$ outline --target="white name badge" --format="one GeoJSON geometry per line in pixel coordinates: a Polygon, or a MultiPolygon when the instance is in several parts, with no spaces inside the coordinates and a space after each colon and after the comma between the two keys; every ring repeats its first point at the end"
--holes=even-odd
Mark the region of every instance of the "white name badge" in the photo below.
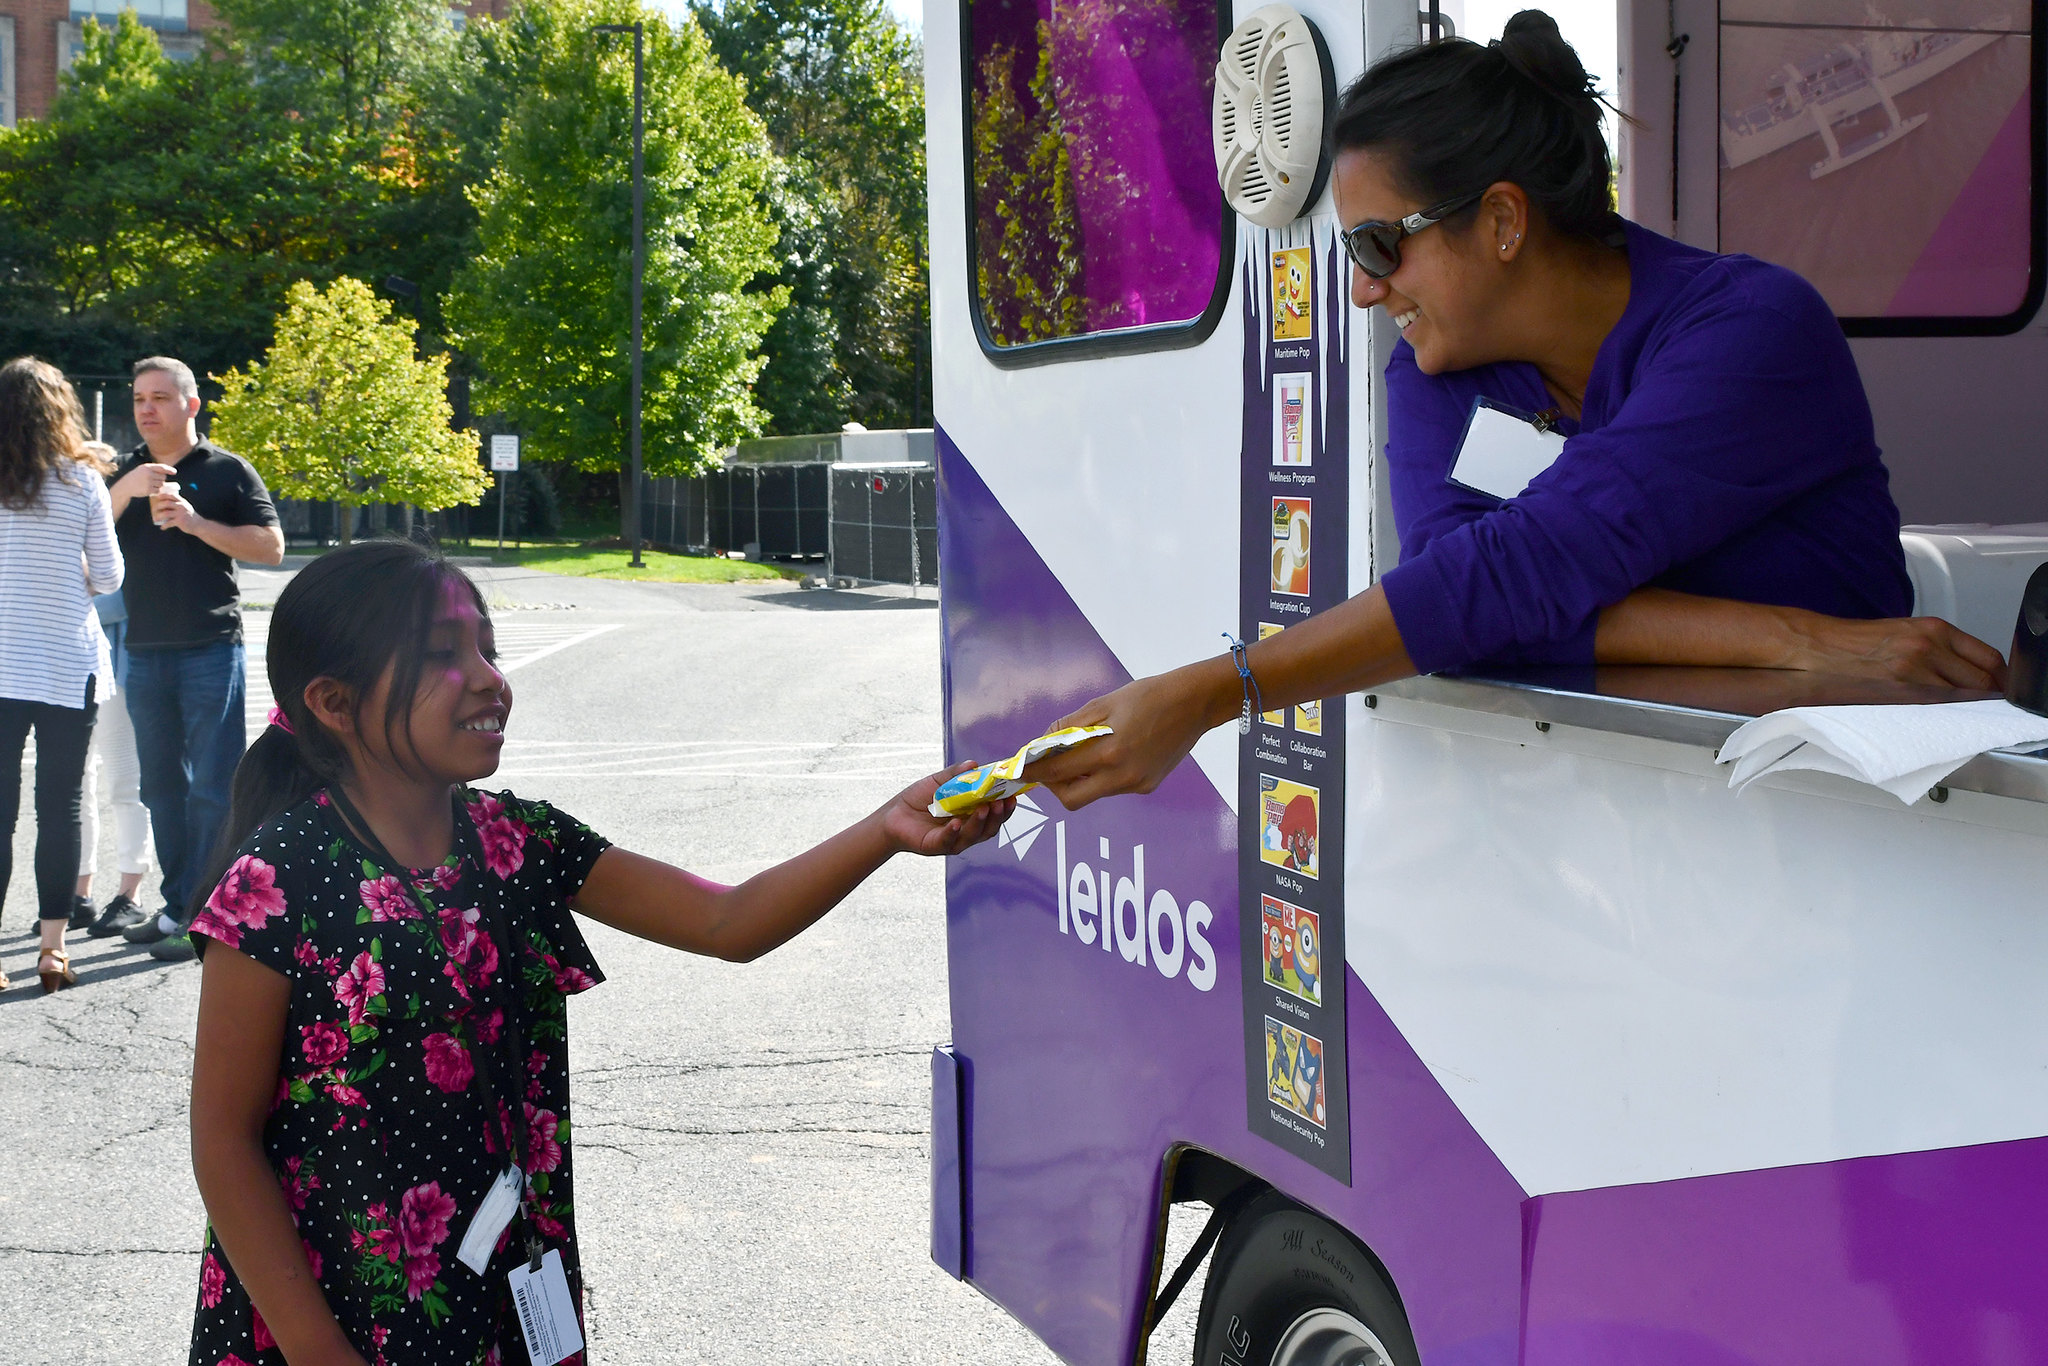
{"type": "Polygon", "coordinates": [[[517,1165],[507,1167],[481,1201],[458,1247],[457,1258],[480,1276],[484,1273],[503,1231],[518,1210],[524,1180],[517,1165]]]}
{"type": "Polygon", "coordinates": [[[532,1366],[552,1366],[582,1349],[584,1344],[558,1249],[545,1252],[539,1272],[531,1272],[523,1260],[509,1275],[509,1284],[532,1366]]]}
{"type": "Polygon", "coordinates": [[[1551,467],[1563,450],[1565,438],[1558,432],[1541,430],[1528,419],[1478,399],[1475,404],[1449,478],[1457,485],[1504,500],[1516,498],[1535,477],[1551,467]]]}

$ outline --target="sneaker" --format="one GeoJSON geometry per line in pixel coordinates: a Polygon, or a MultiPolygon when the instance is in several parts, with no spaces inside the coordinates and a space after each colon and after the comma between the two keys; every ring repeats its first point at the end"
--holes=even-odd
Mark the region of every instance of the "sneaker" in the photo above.
{"type": "Polygon", "coordinates": [[[84,896],[75,896],[72,910],[68,920],[67,929],[73,931],[89,928],[95,921],[95,910],[89,898],[84,896]]]}
{"type": "Polygon", "coordinates": [[[182,962],[194,960],[197,955],[189,933],[181,932],[164,938],[151,944],[148,951],[151,958],[166,962],[182,962]]]}
{"type": "Polygon", "coordinates": [[[103,909],[101,915],[89,928],[87,932],[91,937],[112,937],[147,919],[146,914],[135,901],[124,895],[116,895],[103,909]]]}
{"type": "Polygon", "coordinates": [[[122,936],[128,943],[143,944],[153,944],[179,933],[178,921],[166,911],[131,925],[122,932],[122,936]]]}

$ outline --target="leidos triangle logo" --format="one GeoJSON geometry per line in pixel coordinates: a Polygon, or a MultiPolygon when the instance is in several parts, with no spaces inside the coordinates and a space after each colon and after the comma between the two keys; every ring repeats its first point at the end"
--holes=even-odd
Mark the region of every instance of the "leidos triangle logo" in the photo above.
{"type": "Polygon", "coordinates": [[[1020,794],[1016,799],[1016,808],[1010,820],[1001,828],[998,839],[999,847],[1011,848],[1021,862],[1040,834],[1048,818],[1041,808],[1026,794],[1020,794]]]}

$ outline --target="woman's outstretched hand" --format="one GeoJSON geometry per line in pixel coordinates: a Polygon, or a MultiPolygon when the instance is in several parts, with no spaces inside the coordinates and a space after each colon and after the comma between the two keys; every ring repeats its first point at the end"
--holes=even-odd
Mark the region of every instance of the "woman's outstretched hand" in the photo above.
{"type": "Polygon", "coordinates": [[[977,765],[969,761],[924,778],[897,795],[879,814],[888,838],[898,850],[931,857],[956,854],[994,835],[1015,809],[1014,798],[986,804],[960,816],[944,819],[930,815],[928,808],[938,787],[948,779],[977,765]]]}
{"type": "Polygon", "coordinates": [[[1226,657],[1139,679],[1091,701],[1050,728],[1109,725],[1115,733],[1054,754],[1027,767],[1024,776],[1046,786],[1070,812],[1109,795],[1153,792],[1207,731],[1231,718],[1227,703],[1236,695],[1236,677],[1226,657]]]}

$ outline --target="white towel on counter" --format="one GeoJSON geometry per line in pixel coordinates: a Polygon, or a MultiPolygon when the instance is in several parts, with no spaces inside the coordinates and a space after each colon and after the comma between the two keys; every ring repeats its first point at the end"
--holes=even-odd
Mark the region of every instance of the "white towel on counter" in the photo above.
{"type": "Polygon", "coordinates": [[[1813,706],[1782,710],[1748,722],[1733,733],[1718,752],[1718,762],[1734,764],[1729,785],[1738,791],[1769,773],[1811,769],[1877,785],[1909,805],[1974,756],[1996,750],[2048,743],[2048,717],[2038,716],[2001,699],[1979,701],[1920,705],[1813,706]]]}

